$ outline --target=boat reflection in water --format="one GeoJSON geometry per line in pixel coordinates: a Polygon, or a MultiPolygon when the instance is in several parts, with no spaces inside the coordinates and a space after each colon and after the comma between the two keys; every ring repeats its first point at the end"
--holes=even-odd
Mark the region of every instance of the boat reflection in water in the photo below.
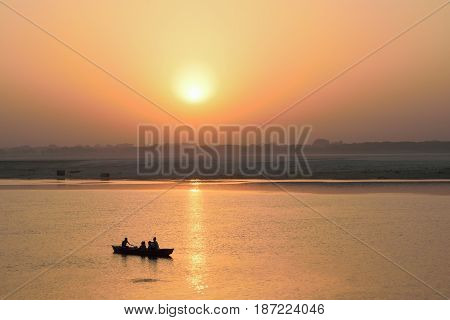
{"type": "Polygon", "coordinates": [[[194,290],[198,293],[202,294],[203,292],[208,286],[205,281],[204,277],[205,257],[205,243],[204,238],[205,233],[203,221],[204,217],[203,206],[203,194],[199,187],[200,184],[197,180],[191,183],[192,187],[189,191],[189,205],[188,212],[189,216],[188,231],[190,242],[189,269],[189,275],[188,280],[194,290]]]}

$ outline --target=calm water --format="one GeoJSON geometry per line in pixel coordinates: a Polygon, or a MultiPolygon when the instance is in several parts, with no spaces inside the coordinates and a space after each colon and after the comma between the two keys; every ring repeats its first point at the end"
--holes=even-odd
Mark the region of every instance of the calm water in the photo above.
{"type": "MultiPolygon", "coordinates": [[[[83,244],[87,245],[8,297],[14,299],[390,299],[441,298],[438,294],[365,246],[273,185],[258,183],[228,183],[204,184],[196,182],[175,187],[158,198],[171,184],[162,183],[145,186],[129,182],[104,184],[85,182],[73,188],[53,186],[46,182],[0,182],[0,237],[2,248],[0,252],[0,296],[4,296],[41,272],[72,250],[83,244]],[[113,255],[110,244],[119,243],[125,235],[135,244],[154,235],[158,236],[161,247],[175,247],[173,259],[150,260],[140,257],[113,255]]],[[[288,188],[295,195],[445,295],[450,296],[450,189],[448,183],[386,185],[361,182],[354,186],[337,184],[333,187],[292,183],[288,188]]]]}

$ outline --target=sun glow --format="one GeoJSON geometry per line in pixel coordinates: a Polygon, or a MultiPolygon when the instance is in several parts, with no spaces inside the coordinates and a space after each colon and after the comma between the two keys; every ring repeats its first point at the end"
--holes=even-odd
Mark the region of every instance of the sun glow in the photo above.
{"type": "Polygon", "coordinates": [[[198,102],[204,100],[206,93],[204,89],[200,86],[197,84],[193,84],[191,85],[186,87],[184,91],[184,97],[190,102],[194,102],[192,103],[198,102]]]}
{"type": "Polygon", "coordinates": [[[200,181],[197,179],[192,179],[190,183],[190,184],[192,187],[190,190],[190,191],[195,193],[200,192],[199,185],[200,185],[200,181]]]}
{"type": "Polygon", "coordinates": [[[184,101],[191,104],[197,104],[206,101],[211,95],[213,90],[212,82],[212,78],[209,71],[202,67],[196,66],[195,67],[191,67],[181,70],[176,78],[175,83],[175,91],[178,96],[184,101]]]}

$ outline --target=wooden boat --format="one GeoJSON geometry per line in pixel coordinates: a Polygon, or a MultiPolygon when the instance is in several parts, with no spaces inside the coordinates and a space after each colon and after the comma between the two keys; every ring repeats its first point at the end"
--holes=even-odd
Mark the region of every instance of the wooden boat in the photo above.
{"type": "Polygon", "coordinates": [[[150,250],[146,249],[144,250],[137,247],[130,247],[114,246],[113,244],[112,248],[113,248],[115,254],[130,255],[135,255],[144,257],[157,258],[169,258],[171,254],[172,254],[174,250],[173,248],[169,249],[164,249],[166,248],[155,250],[150,250]]]}

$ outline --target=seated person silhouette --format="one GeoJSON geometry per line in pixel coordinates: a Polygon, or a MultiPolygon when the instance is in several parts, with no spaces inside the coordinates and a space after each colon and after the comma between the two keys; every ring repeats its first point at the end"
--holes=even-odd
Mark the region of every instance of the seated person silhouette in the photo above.
{"type": "Polygon", "coordinates": [[[159,244],[157,241],[156,237],[154,237],[153,240],[152,245],[152,249],[158,250],[160,249],[159,244]]]}
{"type": "Polygon", "coordinates": [[[131,245],[128,241],[127,237],[126,236],[122,242],[122,248],[124,248],[128,247],[128,245],[132,246],[131,245]]]}

